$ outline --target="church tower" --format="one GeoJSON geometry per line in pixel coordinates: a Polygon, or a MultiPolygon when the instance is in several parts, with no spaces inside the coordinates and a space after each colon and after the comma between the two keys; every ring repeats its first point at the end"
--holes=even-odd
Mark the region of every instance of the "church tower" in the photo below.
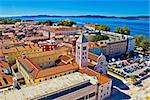
{"type": "Polygon", "coordinates": [[[94,68],[94,70],[101,73],[102,74],[106,75],[108,70],[108,64],[106,60],[106,57],[101,53],[102,54],[98,57],[97,62],[97,64],[94,68]]]}
{"type": "Polygon", "coordinates": [[[81,34],[77,41],[76,42],[76,61],[79,65],[81,67],[87,67],[88,63],[88,42],[84,35],[81,33],[81,34]]]}

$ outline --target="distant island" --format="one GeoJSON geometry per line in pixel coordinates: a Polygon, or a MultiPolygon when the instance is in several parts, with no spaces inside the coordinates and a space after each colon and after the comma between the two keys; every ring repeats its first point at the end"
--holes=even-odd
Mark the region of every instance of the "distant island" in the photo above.
{"type": "Polygon", "coordinates": [[[24,18],[31,17],[29,18],[34,17],[34,18],[37,17],[74,17],[87,18],[87,17],[90,18],[116,18],[121,19],[134,20],[150,20],[150,16],[133,16],[121,17],[113,16],[109,16],[95,15],[87,15],[73,16],[66,16],[52,15],[33,15],[31,16],[19,16],[5,17],[0,17],[1,18],[24,18]]]}

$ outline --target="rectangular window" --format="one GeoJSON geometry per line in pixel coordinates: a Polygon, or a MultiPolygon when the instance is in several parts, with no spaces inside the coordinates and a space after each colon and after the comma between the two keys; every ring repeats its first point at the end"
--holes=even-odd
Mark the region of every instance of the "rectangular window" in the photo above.
{"type": "Polygon", "coordinates": [[[79,100],[84,100],[84,97],[80,97],[82,98],[76,99],[79,100]]]}
{"type": "Polygon", "coordinates": [[[107,87],[107,91],[109,88],[110,87],[107,87]]]}
{"type": "Polygon", "coordinates": [[[88,99],[88,95],[86,95],[86,99],[88,99]]]}
{"type": "Polygon", "coordinates": [[[86,47],[83,47],[83,50],[86,50],[86,47]]]}
{"type": "Polygon", "coordinates": [[[90,94],[89,93],[89,98],[90,98],[94,96],[95,96],[95,92],[94,92],[90,94]]]}
{"type": "Polygon", "coordinates": [[[78,48],[79,49],[80,49],[79,45],[78,48]]]}

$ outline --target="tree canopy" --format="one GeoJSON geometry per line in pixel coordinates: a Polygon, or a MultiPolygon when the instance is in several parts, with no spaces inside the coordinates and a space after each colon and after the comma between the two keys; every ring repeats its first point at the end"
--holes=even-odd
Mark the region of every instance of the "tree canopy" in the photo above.
{"type": "Polygon", "coordinates": [[[56,23],[58,26],[71,26],[75,24],[76,24],[76,22],[68,20],[62,20],[56,23]]]}
{"type": "Polygon", "coordinates": [[[106,31],[110,31],[110,27],[107,25],[97,25],[95,29],[98,30],[106,31]]]}
{"type": "Polygon", "coordinates": [[[144,52],[146,49],[147,51],[150,46],[150,41],[145,37],[141,35],[136,35],[135,37],[134,35],[135,41],[135,45],[143,48],[144,52]]]}
{"type": "Polygon", "coordinates": [[[21,19],[0,19],[0,24],[15,24],[17,22],[21,22],[21,19]]]}
{"type": "Polygon", "coordinates": [[[130,29],[128,27],[124,26],[122,28],[118,26],[117,26],[114,31],[116,33],[127,35],[130,35],[130,29]]]}
{"type": "Polygon", "coordinates": [[[140,41],[140,46],[142,47],[144,51],[148,50],[148,49],[150,46],[150,41],[149,43],[148,39],[144,39],[141,43],[140,41]]]}
{"type": "Polygon", "coordinates": [[[38,22],[36,23],[39,25],[43,25],[47,24],[48,25],[52,25],[54,23],[50,20],[45,21],[43,22],[44,21],[38,22]]]}
{"type": "Polygon", "coordinates": [[[102,40],[106,40],[110,38],[108,36],[104,34],[105,35],[98,35],[94,36],[93,41],[96,42],[102,40]]]}
{"type": "Polygon", "coordinates": [[[140,41],[141,43],[144,38],[142,35],[136,35],[134,36],[135,40],[135,44],[136,46],[140,46],[140,41]]]}

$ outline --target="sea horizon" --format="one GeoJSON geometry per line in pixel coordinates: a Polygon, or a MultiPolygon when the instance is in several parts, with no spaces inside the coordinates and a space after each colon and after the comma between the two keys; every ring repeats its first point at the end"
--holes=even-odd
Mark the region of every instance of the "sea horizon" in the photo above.
{"type": "Polygon", "coordinates": [[[94,24],[104,24],[109,25],[111,29],[110,31],[113,32],[116,27],[119,26],[121,27],[126,26],[130,28],[131,34],[133,36],[138,35],[142,35],[149,38],[150,31],[149,28],[149,24],[150,26],[149,20],[141,20],[133,19],[135,20],[131,19],[124,19],[112,17],[110,18],[103,16],[103,18],[101,17],[74,17],[68,16],[70,17],[64,16],[66,17],[50,16],[43,16],[45,15],[38,17],[38,15],[35,16],[22,16],[10,17],[8,18],[16,19],[29,20],[38,21],[42,21],[51,20],[55,22],[57,21],[69,19],[69,20],[73,20],[73,21],[77,22],[77,25],[82,26],[85,24],[89,24],[87,23],[94,24]]]}

